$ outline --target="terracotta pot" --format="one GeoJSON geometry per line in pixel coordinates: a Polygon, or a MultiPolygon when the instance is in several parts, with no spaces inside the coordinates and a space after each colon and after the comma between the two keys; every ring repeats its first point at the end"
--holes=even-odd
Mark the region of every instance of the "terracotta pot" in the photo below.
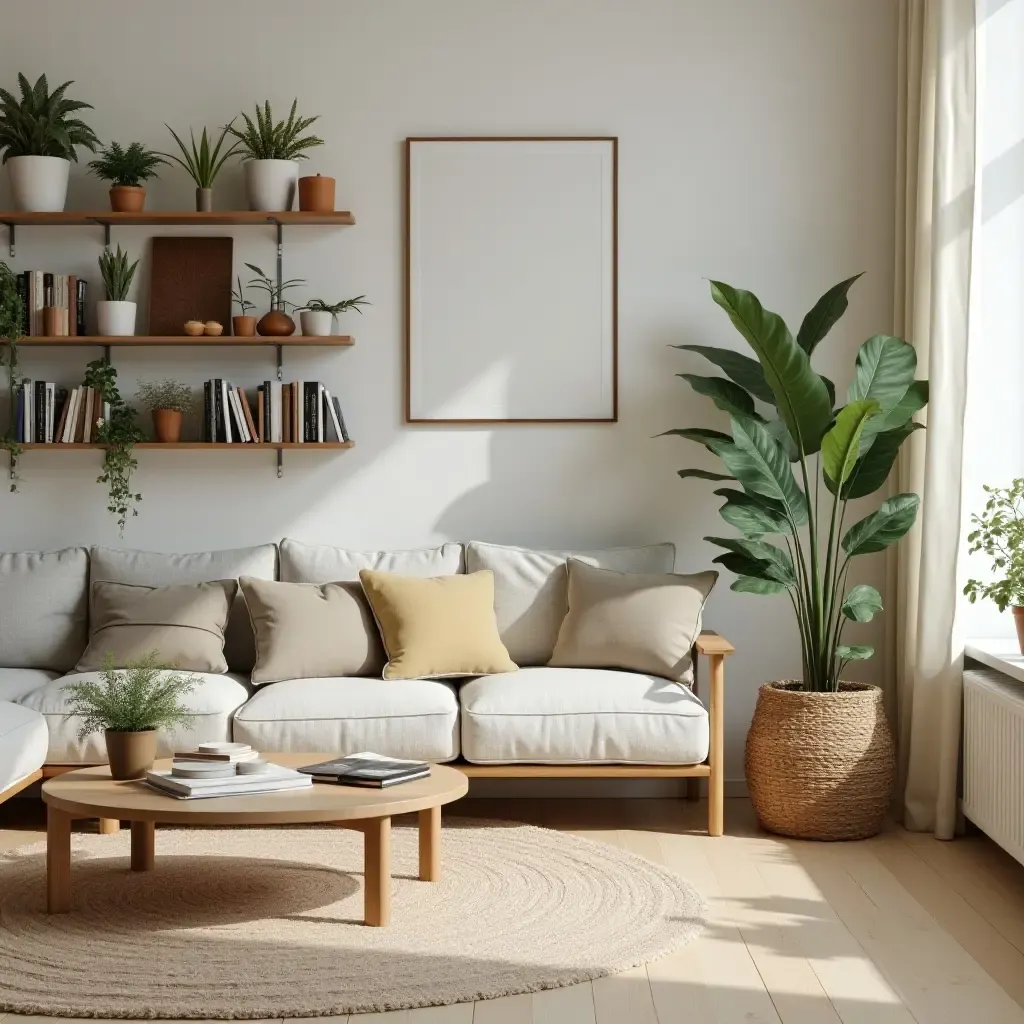
{"type": "Polygon", "coordinates": [[[335,208],[335,192],[336,180],[332,177],[318,175],[300,177],[298,181],[299,201],[299,211],[314,212],[333,212],[335,208]]]}
{"type": "Polygon", "coordinates": [[[176,443],[180,441],[183,415],[180,410],[162,409],[153,409],[152,413],[156,440],[162,443],[176,443]]]}
{"type": "Polygon", "coordinates": [[[114,186],[109,191],[111,209],[115,212],[136,213],[143,211],[146,195],[146,188],[139,186],[114,186]]]}
{"type": "Polygon", "coordinates": [[[291,336],[295,330],[295,324],[292,318],[280,310],[271,310],[260,319],[257,325],[257,330],[260,336],[291,336]]]}
{"type": "Polygon", "coordinates": [[[847,840],[868,838],[881,831],[890,805],[895,776],[894,746],[880,688],[866,684],[842,682],[838,692],[804,692],[792,681],[782,681],[762,685],[746,744],[745,768],[750,798],[761,826],[772,832],[804,839],[847,840]]]}
{"type": "Polygon", "coordinates": [[[196,212],[211,212],[213,209],[213,192],[212,188],[196,188],[196,212]]]}
{"type": "Polygon", "coordinates": [[[1024,655],[1024,607],[1016,606],[1012,609],[1021,654],[1024,655]]]}
{"type": "Polygon", "coordinates": [[[256,335],[257,319],[253,316],[245,315],[234,316],[232,320],[233,335],[237,337],[252,337],[256,335]]]}
{"type": "Polygon", "coordinates": [[[105,735],[111,778],[120,781],[142,778],[152,767],[157,754],[157,730],[150,730],[135,732],[122,732],[106,730],[105,735]]]}

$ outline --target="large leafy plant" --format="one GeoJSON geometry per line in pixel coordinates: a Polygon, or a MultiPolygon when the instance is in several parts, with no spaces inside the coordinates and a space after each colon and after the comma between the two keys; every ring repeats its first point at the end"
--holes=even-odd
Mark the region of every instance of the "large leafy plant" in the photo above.
{"type": "Polygon", "coordinates": [[[66,89],[74,83],[68,80],[50,94],[45,74],[40,76],[33,87],[24,75],[19,73],[18,78],[20,100],[5,89],[0,89],[0,146],[5,164],[11,157],[30,156],[51,156],[77,162],[76,146],[82,146],[94,152],[100,143],[92,129],[80,119],[68,116],[79,110],[92,108],[91,104],[65,98],[66,89]]]}
{"type": "Polygon", "coordinates": [[[262,159],[295,160],[308,158],[307,149],[325,144],[324,140],[314,135],[302,135],[319,117],[315,116],[307,118],[297,117],[297,99],[294,99],[287,119],[275,123],[269,101],[261,108],[258,103],[255,108],[255,121],[244,112],[240,115],[244,123],[244,128],[238,129],[229,124],[226,128],[237,140],[242,149],[244,159],[262,159]]]}
{"type": "Polygon", "coordinates": [[[1002,613],[1008,606],[1019,607],[1024,606],[1024,479],[1018,477],[1007,489],[985,485],[984,490],[988,495],[983,513],[971,515],[972,529],[968,536],[969,553],[984,552],[992,561],[992,571],[996,578],[988,583],[971,578],[963,590],[972,605],[980,598],[992,599],[1002,613]]]}
{"type": "Polygon", "coordinates": [[[714,491],[725,500],[719,514],[742,536],[705,538],[726,550],[714,560],[737,575],[732,590],[763,595],[787,594],[793,605],[800,636],[804,690],[836,691],[846,663],[872,657],[872,647],[844,645],[843,632],[848,622],[869,622],[882,608],[881,596],[875,588],[861,584],[846,590],[851,561],[858,556],[881,551],[905,536],[915,521],[920,498],[910,492],[889,497],[872,513],[846,529],[848,502],[872,494],[884,485],[903,442],[919,425],[911,419],[928,401],[928,382],[915,380],[916,352],[907,342],[887,335],[874,335],[861,346],[845,403],[836,407],[835,385],[812,368],[811,355],[848,307],[847,293],[860,274],[834,286],[814,305],[794,337],[780,316],[763,308],[756,295],[713,280],[710,293],[756,355],[754,359],[730,349],[695,345],[673,346],[700,355],[724,372],[725,377],[678,374],[729,416],[731,433],[705,428],[682,428],[666,432],[697,442],[720,457],[726,473],[684,468],[678,475],[739,484],[714,491]]]}

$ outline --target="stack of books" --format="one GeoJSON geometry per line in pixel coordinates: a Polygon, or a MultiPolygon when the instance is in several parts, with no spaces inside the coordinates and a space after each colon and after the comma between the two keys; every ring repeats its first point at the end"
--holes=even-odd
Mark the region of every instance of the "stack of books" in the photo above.
{"type": "Polygon", "coordinates": [[[54,274],[41,271],[26,271],[16,275],[16,285],[22,306],[25,334],[29,336],[44,336],[44,307],[54,307],[59,310],[56,336],[84,336],[86,332],[85,318],[86,302],[86,282],[73,275],[54,274]]]}
{"type": "Polygon", "coordinates": [[[371,752],[362,752],[348,756],[303,767],[297,770],[308,775],[315,781],[373,788],[385,788],[429,776],[431,767],[427,763],[395,759],[371,752]]]}
{"type": "Polygon", "coordinates": [[[22,443],[91,443],[97,440],[100,425],[109,418],[110,410],[108,403],[101,402],[99,394],[95,389],[81,387],[68,390],[53,383],[26,379],[17,386],[15,394],[15,422],[16,440],[22,443]]]}
{"type": "Polygon", "coordinates": [[[257,425],[260,441],[292,443],[346,442],[350,440],[340,403],[321,382],[279,382],[267,380],[257,390],[257,425]]]}
{"type": "Polygon", "coordinates": [[[197,799],[236,796],[250,796],[277,792],[307,789],[313,785],[313,779],[293,769],[271,764],[258,772],[250,774],[235,774],[233,765],[209,762],[174,760],[171,770],[151,770],[146,773],[145,782],[162,793],[181,799],[197,799]]]}
{"type": "Polygon", "coordinates": [[[245,761],[251,761],[259,758],[259,752],[246,743],[205,743],[192,750],[176,752],[173,757],[177,760],[197,762],[204,761],[234,764],[245,761]]]}

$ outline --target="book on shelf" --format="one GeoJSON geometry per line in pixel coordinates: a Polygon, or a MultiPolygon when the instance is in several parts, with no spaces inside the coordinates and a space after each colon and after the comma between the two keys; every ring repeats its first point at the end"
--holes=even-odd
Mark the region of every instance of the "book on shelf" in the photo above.
{"type": "Polygon", "coordinates": [[[276,765],[268,765],[266,770],[255,774],[208,778],[174,778],[169,770],[151,770],[146,773],[146,783],[165,794],[181,799],[194,799],[233,796],[250,796],[276,792],[307,789],[313,785],[313,778],[295,770],[276,765]]]}
{"type": "Polygon", "coordinates": [[[429,776],[431,767],[425,762],[411,761],[392,758],[372,752],[361,752],[355,754],[299,768],[299,772],[309,775],[316,781],[376,788],[385,788],[429,776]]]}
{"type": "Polygon", "coordinates": [[[75,337],[86,335],[85,315],[87,282],[74,275],[60,274],[37,270],[22,272],[16,275],[17,292],[22,304],[22,317],[25,337],[43,336],[45,332],[44,309],[50,307],[58,310],[55,336],[75,337]]]}

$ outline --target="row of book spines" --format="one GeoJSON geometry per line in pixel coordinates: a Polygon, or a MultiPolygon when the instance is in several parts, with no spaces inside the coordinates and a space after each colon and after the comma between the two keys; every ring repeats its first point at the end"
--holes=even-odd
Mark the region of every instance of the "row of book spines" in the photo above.
{"type": "Polygon", "coordinates": [[[23,324],[26,336],[43,336],[47,334],[44,310],[47,306],[59,309],[58,321],[55,325],[55,336],[84,336],[86,332],[86,302],[87,282],[72,275],[53,274],[40,271],[25,271],[18,274],[16,280],[18,293],[22,302],[23,324]]]}
{"type": "Polygon", "coordinates": [[[299,443],[345,442],[350,440],[340,403],[321,382],[279,382],[265,381],[257,390],[257,407],[262,439],[272,442],[299,443]]]}
{"type": "Polygon", "coordinates": [[[221,379],[212,379],[204,382],[203,440],[207,442],[234,443],[258,443],[260,439],[248,397],[245,390],[221,379]]]}
{"type": "Polygon", "coordinates": [[[88,443],[97,440],[100,426],[109,416],[109,404],[101,401],[99,394],[95,389],[84,387],[75,388],[70,391],[51,382],[26,381],[18,387],[16,397],[16,420],[19,443],[88,443]]]}

